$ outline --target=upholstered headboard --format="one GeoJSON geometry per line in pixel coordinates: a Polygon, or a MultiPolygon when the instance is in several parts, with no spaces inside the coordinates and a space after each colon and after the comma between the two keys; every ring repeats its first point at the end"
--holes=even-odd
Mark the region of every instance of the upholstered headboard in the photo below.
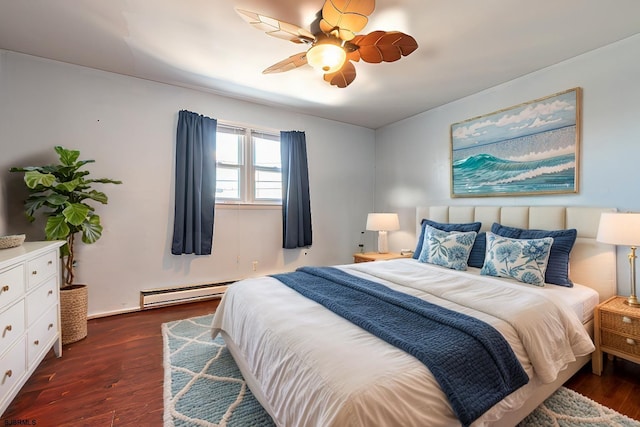
{"type": "Polygon", "coordinates": [[[609,208],[547,206],[430,206],[417,208],[416,213],[418,236],[420,232],[420,222],[425,218],[440,222],[453,223],[482,222],[481,231],[488,231],[494,222],[513,227],[532,229],[555,230],[576,228],[577,238],[570,255],[570,276],[572,281],[595,289],[600,295],[600,302],[616,294],[617,289],[616,278],[616,253],[615,246],[597,242],[596,237],[601,213],[615,211],[609,208]]]}

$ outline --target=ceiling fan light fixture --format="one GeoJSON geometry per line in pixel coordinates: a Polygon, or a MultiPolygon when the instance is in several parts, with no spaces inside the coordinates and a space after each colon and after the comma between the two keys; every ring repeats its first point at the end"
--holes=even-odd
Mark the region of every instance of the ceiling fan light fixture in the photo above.
{"type": "Polygon", "coordinates": [[[290,56],[263,70],[263,74],[278,73],[288,71],[308,64],[324,75],[323,80],[339,88],[345,88],[353,82],[356,76],[356,70],[352,61],[363,61],[369,63],[392,62],[410,54],[418,48],[416,40],[411,36],[398,31],[386,31],[378,30],[365,35],[356,34],[366,26],[369,16],[375,9],[376,0],[324,0],[324,5],[311,26],[312,32],[295,25],[253,12],[237,9],[238,13],[251,25],[269,35],[296,43],[310,45],[307,50],[290,56]]]}
{"type": "Polygon", "coordinates": [[[346,60],[346,53],[343,47],[330,39],[326,39],[316,43],[308,51],[306,55],[307,61],[311,66],[320,71],[327,74],[336,72],[342,68],[346,60]]]}

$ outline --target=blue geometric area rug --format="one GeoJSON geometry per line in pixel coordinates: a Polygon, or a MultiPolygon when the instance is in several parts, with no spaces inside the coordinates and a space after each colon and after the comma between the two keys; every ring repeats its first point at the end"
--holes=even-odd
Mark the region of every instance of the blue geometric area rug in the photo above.
{"type": "Polygon", "coordinates": [[[639,427],[640,423],[594,401],[568,388],[561,387],[520,423],[519,427],[551,426],[566,427],[578,426],[583,427],[612,426],[627,427],[639,427]]]}
{"type": "MultiPolygon", "coordinates": [[[[271,427],[275,424],[249,390],[239,370],[221,337],[211,340],[212,315],[203,316],[162,324],[164,347],[164,427],[206,426],[211,427],[271,427]]],[[[520,423],[518,427],[601,427],[605,426],[640,427],[640,423],[595,402],[563,386],[520,423]]]]}
{"type": "Polygon", "coordinates": [[[222,338],[211,339],[211,326],[213,314],[162,324],[162,331],[164,346],[164,427],[201,426],[216,427],[274,426],[272,419],[251,393],[222,338]]]}

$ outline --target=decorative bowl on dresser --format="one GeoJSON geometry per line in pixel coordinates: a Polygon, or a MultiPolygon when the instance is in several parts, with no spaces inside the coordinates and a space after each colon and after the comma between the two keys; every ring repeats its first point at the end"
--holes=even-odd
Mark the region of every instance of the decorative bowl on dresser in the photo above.
{"type": "Polygon", "coordinates": [[[0,249],[4,249],[11,248],[19,246],[24,242],[26,235],[24,234],[20,234],[18,235],[14,235],[0,236],[0,249]]]}
{"type": "Polygon", "coordinates": [[[592,358],[592,370],[594,374],[601,375],[603,362],[603,351],[611,356],[616,356],[640,364],[640,308],[630,306],[626,303],[627,297],[615,296],[598,305],[595,310],[594,319],[594,332],[596,349],[592,358]]]}
{"type": "Polygon", "coordinates": [[[0,415],[2,415],[12,400],[52,347],[59,358],[62,354],[62,345],[60,329],[59,300],[60,270],[59,249],[65,241],[48,241],[46,242],[26,242],[17,247],[0,250],[0,415]]]}

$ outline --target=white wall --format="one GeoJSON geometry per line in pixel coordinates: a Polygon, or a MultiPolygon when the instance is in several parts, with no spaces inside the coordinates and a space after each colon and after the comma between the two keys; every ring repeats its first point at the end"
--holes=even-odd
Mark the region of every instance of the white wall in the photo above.
{"type": "Polygon", "coordinates": [[[139,305],[139,290],[151,288],[232,280],[253,275],[290,270],[304,264],[325,265],[350,262],[359,242],[367,214],[373,206],[374,131],[363,128],[200,92],[0,50],[0,235],[26,232],[28,240],[43,239],[42,224],[27,224],[21,204],[27,194],[19,174],[8,173],[10,167],[48,164],[57,161],[52,146],[59,145],[80,150],[82,159],[95,159],[97,163],[87,166],[93,176],[123,180],[123,185],[99,186],[109,197],[109,205],[96,207],[104,227],[103,237],[93,245],[78,245],[77,283],[89,283],[89,315],[129,310],[139,305]],[[310,250],[281,250],[281,210],[217,209],[216,214],[213,255],[209,256],[174,256],[170,254],[173,214],[174,143],[178,112],[183,108],[218,119],[279,130],[304,130],[307,136],[314,243],[310,250]],[[250,266],[258,260],[258,268],[255,273],[250,266]]]}
{"type": "MultiPolygon", "coordinates": [[[[389,234],[391,250],[415,246],[414,206],[429,204],[480,204],[573,205],[614,207],[624,211],[640,211],[640,187],[638,177],[640,153],[640,34],[520,78],[376,130],[376,170],[375,201],[376,209],[400,211],[402,231],[389,234]],[[579,194],[528,197],[450,198],[450,124],[458,122],[562,91],[574,87],[583,87],[583,108],[580,187],[579,194]]],[[[628,250],[620,248],[618,255],[618,285],[620,293],[629,295],[629,269],[626,257],[628,250]]]]}

